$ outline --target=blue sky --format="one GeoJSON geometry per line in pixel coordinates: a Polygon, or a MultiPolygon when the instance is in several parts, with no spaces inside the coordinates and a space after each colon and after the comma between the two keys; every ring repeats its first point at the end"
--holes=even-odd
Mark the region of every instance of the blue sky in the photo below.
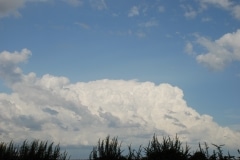
{"type": "MultiPolygon", "coordinates": [[[[239,132],[240,119],[239,115],[240,97],[240,32],[239,28],[240,22],[240,2],[230,0],[195,0],[191,1],[185,0],[170,1],[164,0],[149,1],[145,0],[123,0],[119,1],[107,0],[23,0],[19,1],[9,0],[0,0],[0,53],[7,52],[8,54],[23,53],[22,49],[26,48],[31,53],[21,64],[15,63],[21,70],[21,74],[26,76],[33,72],[39,80],[45,75],[52,75],[56,77],[67,77],[71,84],[84,83],[105,79],[114,80],[135,80],[139,82],[150,82],[157,85],[164,83],[179,87],[183,91],[184,99],[189,107],[194,109],[201,115],[206,114],[211,116],[215,122],[221,126],[230,128],[239,132]]],[[[0,92],[8,95],[25,91],[14,90],[13,83],[8,84],[8,80],[5,73],[0,73],[0,92]]]]}

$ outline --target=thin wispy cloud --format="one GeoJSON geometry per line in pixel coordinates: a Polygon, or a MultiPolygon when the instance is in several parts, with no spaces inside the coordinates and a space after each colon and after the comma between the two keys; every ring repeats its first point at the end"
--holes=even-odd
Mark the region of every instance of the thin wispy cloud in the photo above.
{"type": "Polygon", "coordinates": [[[90,0],[90,5],[94,8],[98,10],[102,10],[107,9],[107,5],[105,1],[106,0],[90,0]]]}
{"type": "Polygon", "coordinates": [[[191,42],[187,42],[185,48],[185,52],[189,54],[190,55],[194,55],[195,53],[194,54],[193,46],[191,42]]]}
{"type": "Polygon", "coordinates": [[[20,1],[11,0],[5,1],[7,0],[3,0],[1,1],[0,2],[0,18],[1,18],[13,15],[13,16],[17,17],[21,16],[20,11],[19,13],[19,9],[24,7],[26,2],[26,0],[18,0],[20,1]]]}
{"type": "Polygon", "coordinates": [[[181,5],[181,6],[184,10],[184,15],[186,18],[190,18],[191,19],[196,17],[198,13],[199,12],[194,9],[193,8],[191,5],[181,5]]]}
{"type": "Polygon", "coordinates": [[[65,2],[75,7],[77,7],[83,5],[83,0],[62,0],[65,2]]]}
{"type": "Polygon", "coordinates": [[[160,13],[165,12],[165,7],[163,6],[158,6],[158,10],[160,13]]]}
{"type": "Polygon", "coordinates": [[[140,14],[139,11],[139,7],[135,6],[133,6],[130,10],[128,14],[128,17],[132,17],[137,16],[140,14]]]}
{"type": "Polygon", "coordinates": [[[226,10],[230,12],[236,19],[240,20],[240,6],[237,1],[225,0],[218,0],[220,1],[212,0],[202,0],[204,1],[200,1],[201,5],[206,7],[210,5],[212,6],[221,7],[221,8],[226,10]]]}
{"type": "Polygon", "coordinates": [[[140,27],[146,27],[146,28],[158,26],[158,21],[154,19],[152,19],[146,22],[142,23],[139,24],[140,27]]]}
{"type": "Polygon", "coordinates": [[[203,19],[202,17],[202,22],[210,22],[212,19],[209,17],[204,17],[203,19]]]}
{"type": "Polygon", "coordinates": [[[90,29],[91,28],[88,24],[79,22],[76,22],[74,23],[84,29],[90,29]]]}

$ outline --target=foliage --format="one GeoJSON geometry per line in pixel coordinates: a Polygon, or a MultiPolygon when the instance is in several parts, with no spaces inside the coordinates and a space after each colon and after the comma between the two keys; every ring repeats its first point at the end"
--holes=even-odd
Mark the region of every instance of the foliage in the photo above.
{"type": "Polygon", "coordinates": [[[200,143],[199,144],[199,151],[197,151],[188,159],[193,160],[208,160],[209,155],[208,152],[208,148],[209,148],[206,143],[204,143],[205,147],[205,150],[203,150],[200,143]]]}
{"type": "Polygon", "coordinates": [[[25,140],[21,146],[13,145],[15,144],[11,141],[9,144],[2,142],[0,144],[0,160],[46,160],[66,160],[67,158],[69,159],[66,152],[60,153],[60,147],[59,145],[53,146],[53,143],[52,143],[48,145],[48,142],[42,142],[44,141],[39,142],[38,140],[35,140],[31,143],[30,144],[25,140]]]}
{"type": "Polygon", "coordinates": [[[93,147],[93,150],[90,155],[89,158],[95,160],[119,160],[123,159],[122,153],[123,151],[121,149],[121,144],[119,144],[118,140],[115,136],[110,142],[110,136],[107,136],[106,139],[101,141],[99,138],[98,145],[95,147],[93,147]]]}
{"type": "MultiPolygon", "coordinates": [[[[204,149],[199,142],[199,149],[191,154],[190,152],[190,148],[187,144],[184,148],[177,135],[174,140],[169,137],[163,137],[163,141],[159,142],[157,137],[155,134],[152,139],[149,143],[148,146],[144,148],[141,145],[138,150],[132,149],[131,144],[128,148],[128,155],[122,155],[123,151],[121,149],[121,143],[118,143],[117,138],[113,138],[110,142],[110,138],[108,135],[105,140],[99,140],[97,146],[93,148],[93,149],[89,156],[91,160],[148,160],[240,160],[240,157],[236,157],[232,156],[228,153],[228,155],[223,155],[223,151],[222,149],[223,145],[219,145],[211,144],[216,147],[212,154],[209,154],[209,148],[207,144],[208,143],[204,143],[204,149]]],[[[240,151],[238,150],[238,151],[240,155],[240,151]]]]}
{"type": "Polygon", "coordinates": [[[183,146],[182,148],[182,144],[177,136],[176,136],[175,140],[172,140],[169,136],[168,138],[164,137],[163,136],[163,141],[161,144],[158,140],[156,135],[154,135],[152,141],[148,143],[150,144],[145,149],[147,159],[151,160],[154,159],[174,160],[184,160],[188,159],[190,155],[189,152],[190,148],[186,145],[184,150],[183,146]]]}
{"type": "MultiPolygon", "coordinates": [[[[110,136],[108,136],[103,140],[99,140],[97,144],[93,149],[89,156],[89,159],[94,160],[240,160],[240,156],[237,157],[231,156],[229,151],[227,155],[224,155],[223,148],[224,145],[220,145],[212,144],[214,148],[211,155],[209,152],[209,147],[205,141],[203,148],[199,142],[199,147],[196,151],[191,154],[190,149],[187,144],[184,147],[177,136],[173,139],[169,137],[164,137],[161,143],[155,134],[150,142],[147,147],[139,146],[138,150],[132,149],[131,144],[128,148],[128,152],[125,156],[123,151],[117,137],[110,139],[110,136]]],[[[54,147],[54,143],[50,143],[42,141],[35,140],[30,143],[26,140],[20,145],[15,145],[12,141],[9,143],[0,142],[0,160],[63,160],[70,159],[66,151],[61,154],[59,144],[54,147]]],[[[240,150],[237,150],[239,154],[240,155],[240,150]]]]}

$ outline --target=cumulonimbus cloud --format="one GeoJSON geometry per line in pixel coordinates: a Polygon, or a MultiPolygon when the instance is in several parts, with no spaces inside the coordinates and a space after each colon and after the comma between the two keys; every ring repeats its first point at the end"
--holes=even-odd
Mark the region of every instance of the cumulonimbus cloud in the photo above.
{"type": "MultiPolygon", "coordinates": [[[[59,142],[63,145],[94,145],[99,138],[104,138],[108,134],[119,137],[129,144],[146,144],[151,138],[154,133],[158,135],[173,136],[176,134],[184,141],[191,143],[206,142],[218,144],[225,144],[229,147],[236,148],[240,137],[240,133],[221,126],[214,122],[211,116],[207,115],[201,115],[196,111],[187,105],[182,90],[176,86],[165,83],[157,85],[151,82],[139,82],[135,80],[110,80],[106,79],[87,82],[83,82],[71,83],[67,77],[58,77],[47,74],[39,77],[34,73],[24,74],[20,72],[21,78],[11,84],[12,94],[0,93],[0,138],[6,140],[22,141],[23,140],[33,138],[44,140],[51,140],[55,142],[59,142]]],[[[5,51],[0,54],[0,57],[6,57],[6,53],[9,58],[0,58],[10,68],[15,65],[26,60],[25,51],[12,53],[5,51]],[[22,60],[17,61],[16,57],[22,60]]],[[[1,74],[0,78],[5,79],[6,74],[1,74]]],[[[9,74],[7,79],[11,79],[12,74],[9,74]]],[[[13,71],[5,68],[6,70],[13,71]]]]}

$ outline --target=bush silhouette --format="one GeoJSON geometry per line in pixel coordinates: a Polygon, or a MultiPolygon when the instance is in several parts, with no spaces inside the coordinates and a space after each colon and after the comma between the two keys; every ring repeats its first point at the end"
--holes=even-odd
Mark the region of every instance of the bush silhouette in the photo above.
{"type": "MultiPolygon", "coordinates": [[[[137,151],[128,146],[128,154],[124,156],[122,155],[123,151],[121,149],[121,143],[118,142],[117,137],[110,140],[110,136],[107,136],[105,140],[99,140],[98,145],[94,147],[89,157],[92,160],[240,160],[240,157],[236,157],[232,156],[228,153],[227,157],[223,155],[223,151],[222,149],[223,145],[219,145],[211,144],[216,148],[211,155],[209,154],[208,147],[207,143],[204,143],[205,147],[204,150],[199,142],[199,149],[192,154],[190,154],[190,147],[186,144],[184,147],[177,136],[173,140],[169,137],[163,137],[162,143],[161,141],[160,143],[155,133],[153,137],[146,148],[140,146],[137,151]]],[[[239,155],[240,153],[239,149],[238,151],[239,155]]]]}
{"type": "Polygon", "coordinates": [[[163,136],[163,141],[161,144],[158,140],[156,135],[154,135],[152,139],[149,143],[148,147],[145,148],[146,155],[147,159],[152,160],[158,159],[169,160],[184,160],[188,159],[190,155],[189,152],[190,149],[186,144],[185,149],[182,147],[182,143],[179,140],[177,136],[176,137],[173,141],[169,136],[168,138],[164,137],[163,136]]]}
{"type": "Polygon", "coordinates": [[[90,154],[89,159],[92,160],[121,160],[125,158],[122,155],[121,145],[116,137],[112,138],[112,140],[110,140],[110,136],[107,136],[106,139],[101,141],[99,138],[98,144],[95,148],[94,146],[93,149],[91,153],[90,154]]]}
{"type": "MultiPolygon", "coordinates": [[[[215,148],[211,154],[209,154],[208,147],[207,143],[204,143],[205,147],[204,150],[199,142],[199,149],[194,152],[190,155],[190,149],[187,144],[184,147],[177,136],[173,140],[169,137],[164,137],[161,143],[154,133],[152,140],[150,140],[148,146],[144,147],[140,146],[138,150],[132,149],[131,144],[128,148],[128,152],[124,157],[123,151],[117,137],[110,139],[110,136],[108,136],[103,140],[99,140],[96,146],[92,150],[89,156],[89,159],[94,160],[240,160],[240,156],[236,157],[229,154],[225,155],[223,153],[223,149],[222,149],[224,145],[220,145],[212,144],[215,148]]],[[[54,146],[54,143],[47,144],[49,142],[35,140],[30,143],[26,140],[20,145],[15,145],[12,141],[9,143],[0,142],[0,160],[65,160],[70,159],[66,152],[60,152],[60,148],[59,144],[54,146]]],[[[240,150],[237,150],[239,154],[240,154],[240,150]]]]}
{"type": "Polygon", "coordinates": [[[0,160],[66,160],[67,158],[70,159],[67,155],[67,153],[65,152],[61,153],[60,151],[60,147],[59,145],[53,146],[53,142],[49,145],[48,146],[48,142],[42,142],[44,141],[39,142],[38,140],[35,140],[31,143],[30,144],[25,140],[21,146],[14,145],[13,141],[8,144],[3,142],[0,143],[0,160]]]}

